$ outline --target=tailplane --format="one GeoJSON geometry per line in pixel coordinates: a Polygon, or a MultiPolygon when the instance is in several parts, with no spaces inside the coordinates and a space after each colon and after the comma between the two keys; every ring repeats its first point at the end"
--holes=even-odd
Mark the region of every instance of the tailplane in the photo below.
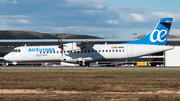
{"type": "Polygon", "coordinates": [[[169,33],[170,29],[173,19],[174,18],[162,18],[157,24],[155,28],[151,32],[141,39],[138,40],[125,43],[123,44],[140,44],[155,45],[166,45],[166,43],[169,33]]]}

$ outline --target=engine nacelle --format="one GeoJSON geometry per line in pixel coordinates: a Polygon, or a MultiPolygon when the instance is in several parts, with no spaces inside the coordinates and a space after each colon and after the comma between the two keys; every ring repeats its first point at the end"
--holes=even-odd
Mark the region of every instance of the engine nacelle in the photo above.
{"type": "Polygon", "coordinates": [[[95,42],[86,40],[79,43],[76,43],[76,46],[80,47],[82,49],[89,49],[93,47],[94,45],[94,43],[95,42]]]}

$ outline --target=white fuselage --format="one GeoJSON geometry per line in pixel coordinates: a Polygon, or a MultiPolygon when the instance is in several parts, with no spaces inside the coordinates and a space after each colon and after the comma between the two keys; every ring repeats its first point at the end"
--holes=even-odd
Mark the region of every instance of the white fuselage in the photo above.
{"type": "Polygon", "coordinates": [[[60,62],[60,61],[72,63],[78,63],[78,61],[82,61],[90,63],[91,62],[107,60],[116,60],[127,59],[141,56],[154,53],[163,51],[173,49],[173,46],[150,45],[146,45],[126,44],[111,44],[93,45],[95,46],[89,49],[81,49],[74,44],[76,43],[71,43],[67,44],[64,44],[64,49],[63,54],[60,48],[58,48],[58,45],[54,46],[27,46],[19,47],[15,48],[13,52],[11,52],[4,57],[5,60],[15,62],[48,62],[52,61],[53,62],[57,61],[60,62]]]}
{"type": "Polygon", "coordinates": [[[93,41],[87,40],[77,43],[73,43],[63,44],[62,39],[61,40],[61,44],[59,40],[58,39],[59,45],[53,46],[30,46],[18,47],[4,57],[5,60],[15,62],[26,62],[30,61],[31,62],[36,61],[34,62],[40,61],[44,62],[53,61],[60,61],[72,63],[77,63],[81,66],[87,65],[92,62],[98,61],[109,60],[117,60],[133,58],[138,57],[145,55],[159,52],[168,50],[173,49],[173,46],[165,46],[169,33],[171,25],[173,18],[164,18],[160,19],[155,28],[148,34],[144,37],[138,40],[133,41],[121,44],[111,44],[95,45],[93,41]]]}

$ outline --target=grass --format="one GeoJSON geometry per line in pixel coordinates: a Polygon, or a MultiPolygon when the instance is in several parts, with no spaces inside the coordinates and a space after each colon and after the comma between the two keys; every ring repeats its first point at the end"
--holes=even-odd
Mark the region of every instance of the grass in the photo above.
{"type": "Polygon", "coordinates": [[[85,101],[90,100],[88,101],[95,100],[100,100],[104,101],[109,100],[135,101],[179,101],[180,96],[177,94],[151,94],[153,95],[145,94],[130,94],[136,92],[146,92],[150,91],[153,92],[166,90],[169,91],[180,91],[180,70],[158,70],[148,69],[150,70],[142,69],[107,69],[109,70],[103,69],[0,69],[0,89],[34,89],[38,91],[74,91],[85,92],[78,94],[55,94],[57,93],[49,94],[38,94],[40,95],[32,94],[21,94],[21,96],[17,94],[12,94],[0,95],[0,99],[7,101],[12,100],[16,101],[20,100],[24,100],[29,99],[26,101],[35,100],[33,101],[44,100],[70,100],[85,101]],[[113,94],[109,93],[105,94],[102,92],[113,92],[113,94]],[[126,94],[118,94],[123,92],[129,92],[126,94]]]}
{"type": "Polygon", "coordinates": [[[165,69],[25,69],[21,68],[23,69],[0,69],[0,73],[71,73],[69,74],[75,73],[82,74],[86,73],[90,74],[88,73],[99,74],[129,74],[134,75],[138,74],[147,75],[153,74],[151,75],[159,75],[163,74],[161,75],[168,74],[179,74],[180,72],[180,70],[179,69],[173,70],[175,69],[170,70],[172,69],[167,70],[165,69]]]}

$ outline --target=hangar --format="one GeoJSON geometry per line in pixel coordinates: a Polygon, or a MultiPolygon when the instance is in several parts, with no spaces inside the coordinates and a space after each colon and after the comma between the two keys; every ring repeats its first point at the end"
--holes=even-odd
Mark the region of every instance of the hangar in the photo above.
{"type": "MultiPolygon", "coordinates": [[[[176,47],[172,50],[166,52],[162,52],[153,54],[149,54],[149,55],[138,58],[130,59],[126,61],[99,61],[99,64],[114,64],[117,66],[120,64],[126,64],[126,66],[136,66],[138,62],[147,62],[151,63],[151,66],[180,66],[180,61],[178,52],[180,49],[179,45],[180,47],[180,39],[168,39],[167,41],[167,45],[175,46],[176,47]]],[[[12,51],[14,47],[22,46],[27,45],[27,46],[42,45],[57,45],[59,44],[57,39],[27,39],[25,40],[0,40],[0,64],[2,64],[7,63],[7,62],[3,60],[3,56],[12,51]]],[[[87,39],[92,41],[96,44],[114,44],[114,43],[118,44],[127,42],[137,40],[135,39],[98,39],[87,39]]],[[[63,39],[63,43],[80,42],[86,40],[86,39],[63,39]]],[[[42,64],[40,63],[35,63],[38,64],[42,64]]],[[[10,62],[9,64],[11,64],[10,62]]]]}

